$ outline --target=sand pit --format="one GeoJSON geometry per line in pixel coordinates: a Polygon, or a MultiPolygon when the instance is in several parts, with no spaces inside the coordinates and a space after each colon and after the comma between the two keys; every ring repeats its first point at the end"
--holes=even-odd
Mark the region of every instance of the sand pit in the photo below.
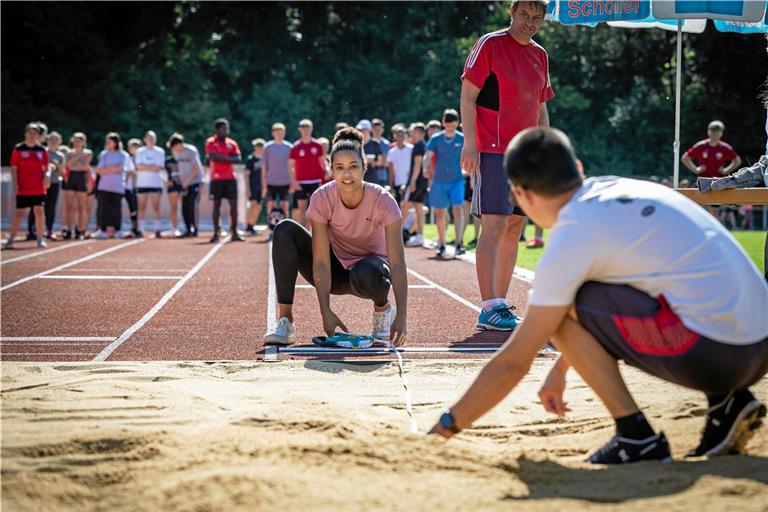
{"type": "MultiPolygon", "coordinates": [[[[655,426],[667,432],[677,463],[645,463],[613,468],[593,467],[580,461],[612,434],[612,424],[601,404],[574,373],[566,396],[574,411],[565,421],[546,414],[537,402],[536,391],[552,361],[537,360],[532,373],[502,405],[453,442],[410,433],[396,364],[354,365],[313,361],[272,364],[258,363],[2,363],[2,511],[181,510],[555,510],[722,510],[755,511],[768,509],[768,437],[764,430],[750,442],[750,456],[734,456],[705,461],[681,462],[682,455],[696,443],[704,414],[703,396],[624,368],[628,383],[655,426]]],[[[423,432],[474,378],[482,362],[424,362],[406,363],[418,425],[423,432]]],[[[754,388],[761,399],[768,399],[767,378],[754,388]]]]}

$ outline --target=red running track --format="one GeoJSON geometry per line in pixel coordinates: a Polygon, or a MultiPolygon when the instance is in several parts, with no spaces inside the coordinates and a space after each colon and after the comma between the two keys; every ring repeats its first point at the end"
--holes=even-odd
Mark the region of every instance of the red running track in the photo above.
{"type": "MultiPolygon", "coordinates": [[[[0,358],[4,361],[175,360],[256,360],[368,358],[391,359],[395,356],[382,349],[367,351],[320,350],[311,344],[311,337],[323,333],[314,290],[300,277],[293,311],[300,336],[296,344],[286,350],[265,349],[261,340],[274,310],[274,290],[270,289],[270,246],[263,235],[252,236],[244,243],[208,244],[204,235],[196,239],[158,239],[135,241],[52,242],[47,250],[36,250],[32,242],[18,244],[18,249],[0,252],[2,315],[0,319],[0,358]]],[[[479,332],[474,328],[480,299],[473,264],[461,260],[436,260],[432,250],[418,248],[406,250],[409,273],[408,343],[403,358],[488,358],[507,338],[507,333],[479,332]]],[[[332,308],[353,332],[366,333],[370,331],[372,308],[369,302],[351,296],[333,296],[332,308]]],[[[514,278],[509,298],[524,314],[529,284],[514,278]]]]}

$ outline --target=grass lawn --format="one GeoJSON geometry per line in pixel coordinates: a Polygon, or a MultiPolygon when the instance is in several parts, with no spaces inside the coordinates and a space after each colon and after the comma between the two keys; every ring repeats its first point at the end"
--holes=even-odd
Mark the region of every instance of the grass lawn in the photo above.
{"type": "MultiPolygon", "coordinates": [[[[755,262],[762,275],[765,272],[763,255],[766,233],[759,231],[732,231],[731,233],[742,246],[750,257],[755,262]]],[[[518,266],[531,270],[535,270],[536,265],[542,253],[542,249],[527,249],[523,243],[519,246],[518,266]]],[[[437,230],[435,224],[426,224],[424,235],[426,239],[437,240],[437,230]]],[[[465,232],[464,243],[466,244],[474,238],[474,228],[470,225],[465,232]]],[[[534,228],[532,225],[528,225],[525,230],[526,238],[533,238],[534,228]]],[[[450,225],[447,232],[448,241],[454,239],[453,229],[453,225],[450,225]]],[[[545,230],[544,235],[545,242],[548,238],[549,230],[545,230]]]]}

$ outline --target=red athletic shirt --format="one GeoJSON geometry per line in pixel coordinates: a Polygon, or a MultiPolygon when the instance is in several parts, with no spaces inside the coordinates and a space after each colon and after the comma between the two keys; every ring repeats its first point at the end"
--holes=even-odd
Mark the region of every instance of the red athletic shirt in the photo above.
{"type": "MultiPolygon", "coordinates": [[[[241,154],[238,144],[233,139],[226,137],[223,141],[215,136],[210,136],[205,143],[205,151],[206,155],[210,155],[215,154],[224,157],[233,157],[241,154]]],[[[229,162],[222,162],[210,160],[209,164],[211,169],[211,181],[233,180],[236,179],[233,164],[229,162]]]]}
{"type": "Polygon", "coordinates": [[[14,147],[9,165],[17,167],[17,180],[18,188],[17,195],[24,196],[46,195],[46,191],[43,183],[48,163],[48,155],[47,151],[43,146],[39,145],[32,147],[27,146],[26,143],[19,143],[14,147]]]}
{"type": "Polygon", "coordinates": [[[318,182],[322,181],[325,175],[325,170],[320,160],[323,152],[323,146],[313,139],[308,143],[304,143],[299,140],[294,143],[290,153],[290,159],[295,160],[296,182],[318,182]]]}
{"type": "Polygon", "coordinates": [[[510,140],[523,129],[538,125],[541,105],[553,97],[554,93],[549,80],[547,51],[532,40],[528,45],[519,44],[505,29],[487,34],[480,38],[468,56],[462,77],[481,89],[476,101],[476,139],[478,151],[488,153],[503,153],[510,140]]]}
{"type": "Polygon", "coordinates": [[[723,177],[720,168],[725,167],[726,163],[736,159],[737,154],[729,144],[720,141],[717,146],[710,146],[708,138],[698,142],[686,151],[684,155],[707,167],[699,176],[716,178],[723,177]]]}

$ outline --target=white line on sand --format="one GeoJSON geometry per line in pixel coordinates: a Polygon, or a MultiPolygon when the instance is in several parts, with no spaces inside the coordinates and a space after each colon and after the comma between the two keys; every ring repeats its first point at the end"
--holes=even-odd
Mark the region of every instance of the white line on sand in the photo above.
{"type": "MultiPolygon", "coordinates": [[[[388,354],[393,352],[388,348],[352,349],[343,349],[319,347],[289,347],[280,349],[280,353],[295,354],[388,354]]],[[[408,347],[399,347],[398,352],[417,353],[495,353],[500,347],[408,347]]]]}
{"type": "MultiPolygon", "coordinates": [[[[168,269],[164,268],[154,269],[148,269],[146,268],[142,269],[120,268],[120,272],[139,272],[143,273],[152,272],[177,273],[185,273],[189,271],[189,268],[183,269],[168,269]]],[[[78,269],[67,269],[68,272],[96,272],[111,271],[115,269],[110,268],[80,268],[78,269]]]]}
{"type": "Polygon", "coordinates": [[[75,247],[81,247],[85,245],[93,242],[93,240],[88,240],[78,243],[70,243],[41,251],[38,251],[21,256],[0,261],[0,266],[48,254],[75,247]]]}
{"type": "Polygon", "coordinates": [[[179,280],[183,278],[180,276],[142,276],[138,275],[134,276],[116,275],[48,275],[44,276],[40,276],[39,279],[57,279],[80,280],[179,280]]]}
{"type": "MultiPolygon", "coordinates": [[[[276,313],[277,315],[277,305],[276,290],[272,254],[272,242],[268,243],[268,256],[269,260],[268,271],[268,288],[267,313],[267,332],[272,332],[276,326],[277,322],[276,313]]],[[[278,352],[277,346],[265,346],[265,361],[274,362],[278,360],[277,356],[278,352]]]]}
{"type": "Polygon", "coordinates": [[[219,251],[223,247],[223,243],[219,243],[209,250],[207,254],[164,295],[143,317],[125,331],[109,345],[102,350],[94,359],[94,361],[104,361],[120,346],[157,314],[186,283],[219,251]]]}
{"type": "Polygon", "coordinates": [[[139,239],[129,242],[120,244],[72,261],[45,271],[20,279],[0,288],[0,292],[14,287],[24,283],[62,270],[99,257],[124,248],[143,242],[147,239],[139,239]]]}
{"type": "Polygon", "coordinates": [[[58,341],[65,342],[69,341],[78,342],[89,342],[87,341],[98,342],[111,341],[115,339],[115,337],[78,337],[56,336],[32,336],[28,337],[0,337],[0,343],[9,342],[35,342],[58,341]]]}
{"type": "Polygon", "coordinates": [[[432,281],[421,274],[409,268],[408,273],[421,280],[427,284],[433,287],[476,312],[480,312],[481,308],[452,291],[432,281]]]}

